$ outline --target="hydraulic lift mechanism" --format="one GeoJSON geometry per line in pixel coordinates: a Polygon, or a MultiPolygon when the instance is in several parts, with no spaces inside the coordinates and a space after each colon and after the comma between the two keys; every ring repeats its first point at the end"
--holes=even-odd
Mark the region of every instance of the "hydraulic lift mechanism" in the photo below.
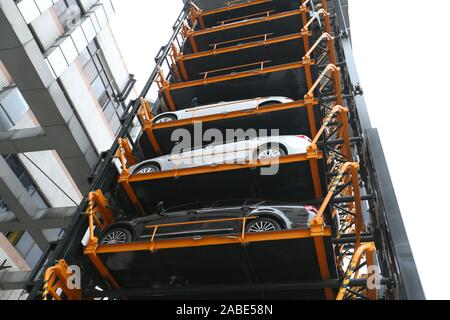
{"type": "Polygon", "coordinates": [[[168,43],[157,53],[155,67],[139,99],[131,102],[123,118],[123,125],[115,143],[99,162],[92,174],[92,190],[83,201],[61,240],[48,251],[29,279],[29,299],[62,300],[97,299],[325,299],[330,300],[425,299],[398,207],[377,131],[371,127],[353,59],[348,23],[347,3],[343,0],[196,0],[186,2],[173,28],[174,32],[168,43]],[[129,168],[143,161],[169,154],[176,144],[169,138],[176,129],[184,129],[194,135],[200,122],[204,131],[211,128],[224,132],[229,129],[278,129],[280,135],[307,135],[313,140],[306,153],[282,156],[277,160],[278,174],[269,176],[259,174],[270,164],[264,161],[191,167],[135,175],[129,168]],[[317,206],[317,213],[307,229],[289,229],[269,232],[247,233],[245,228],[255,217],[212,219],[205,217],[195,221],[149,225],[151,236],[145,241],[104,245],[99,240],[99,234],[113,224],[148,215],[162,202],[174,205],[198,201],[236,198],[277,200],[317,206]],[[204,105],[258,99],[272,96],[290,97],[289,103],[262,104],[250,110],[240,110],[163,122],[153,121],[158,114],[191,108],[194,100],[204,105]],[[240,231],[236,234],[175,238],[158,237],[168,228],[207,224],[212,226],[231,221],[240,225],[240,231]],[[153,85],[159,90],[156,98],[149,95],[153,85]]]}

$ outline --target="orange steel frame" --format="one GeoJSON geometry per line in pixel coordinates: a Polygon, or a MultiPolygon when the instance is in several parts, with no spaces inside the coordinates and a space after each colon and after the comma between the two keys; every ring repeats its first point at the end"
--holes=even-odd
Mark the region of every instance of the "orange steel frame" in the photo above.
{"type": "MultiPolygon", "coordinates": [[[[250,48],[261,47],[268,45],[279,43],[296,39],[304,38],[304,33],[296,33],[298,34],[287,35],[268,39],[267,35],[261,35],[262,39],[263,40],[251,42],[242,45],[236,46],[227,47],[218,49],[216,47],[212,50],[206,51],[185,55],[183,55],[175,45],[172,46],[172,50],[171,55],[176,63],[175,70],[181,74],[184,81],[190,81],[185,67],[185,62],[203,57],[212,56],[217,56],[226,53],[232,52],[236,52],[250,48]]],[[[308,37],[312,35],[312,33],[308,31],[308,37]]]]}
{"type": "Polygon", "coordinates": [[[194,15],[196,19],[201,19],[206,16],[213,15],[219,13],[230,11],[238,9],[252,6],[257,5],[263,3],[273,2],[273,0],[254,0],[254,1],[246,3],[236,4],[232,4],[228,2],[229,5],[224,7],[206,11],[203,11],[197,7],[196,6],[191,9],[195,11],[194,15]]]}
{"type": "MultiPolygon", "coordinates": [[[[171,95],[171,91],[173,90],[191,87],[208,85],[208,84],[221,82],[248,77],[260,74],[264,74],[293,69],[302,68],[305,66],[305,62],[300,61],[292,63],[269,67],[264,68],[264,66],[255,70],[245,71],[230,75],[223,75],[211,78],[202,79],[181,83],[172,83],[168,82],[161,70],[160,70],[157,82],[159,88],[166,98],[169,107],[171,111],[176,111],[176,108],[173,99],[171,95]]],[[[307,64],[314,65],[314,61],[310,60],[307,64]]]]}
{"type": "Polygon", "coordinates": [[[264,17],[261,17],[257,19],[244,21],[236,23],[230,24],[225,24],[218,27],[204,29],[195,31],[188,26],[184,25],[182,33],[184,37],[188,40],[194,53],[198,52],[198,47],[196,42],[195,37],[206,34],[214,33],[220,31],[225,31],[231,29],[237,28],[248,25],[259,23],[262,21],[271,21],[300,14],[304,16],[301,21],[306,22],[306,13],[310,11],[305,7],[300,7],[300,9],[290,11],[271,15],[269,11],[264,17]]]}
{"type": "MultiPolygon", "coordinates": [[[[166,98],[169,109],[173,111],[177,110],[170,92],[173,90],[188,87],[203,85],[236,79],[254,75],[257,73],[270,73],[295,68],[305,67],[306,86],[310,89],[313,85],[311,66],[315,63],[311,58],[311,54],[319,45],[322,40],[327,39],[328,53],[332,65],[335,61],[334,40],[329,33],[324,33],[316,42],[312,47],[310,47],[309,40],[310,33],[309,28],[316,17],[311,18],[308,22],[306,14],[308,11],[306,6],[302,5],[299,11],[304,22],[304,26],[301,31],[303,38],[303,43],[306,53],[301,62],[286,64],[264,68],[264,62],[261,62],[258,70],[245,71],[229,75],[223,75],[208,79],[208,73],[206,73],[203,79],[179,83],[169,83],[161,69],[156,81],[159,88],[166,98]]],[[[175,44],[172,44],[172,51],[170,55],[173,62],[175,77],[182,77],[187,81],[188,77],[183,60],[183,56],[179,51],[175,44]]],[[[318,12],[324,16],[328,17],[329,15],[323,8],[318,12]]],[[[312,107],[310,105],[308,112],[311,116],[312,107]]],[[[342,104],[342,101],[338,101],[338,104],[342,104]]],[[[242,66],[236,66],[235,68],[244,67],[242,66]]],[[[336,76],[334,81],[337,81],[336,76]]],[[[205,53],[206,55],[212,53],[205,53]]]]}
{"type": "MultiPolygon", "coordinates": [[[[375,244],[372,242],[370,243],[363,244],[357,248],[349,264],[341,287],[338,293],[336,300],[342,300],[345,298],[346,292],[351,280],[359,278],[357,267],[360,265],[361,261],[364,257],[368,267],[375,265],[375,253],[376,249],[375,244]]],[[[377,290],[374,288],[367,288],[364,289],[367,296],[371,300],[377,300],[377,290]]],[[[367,280],[374,275],[375,271],[373,270],[369,270],[369,274],[365,277],[361,277],[360,279],[367,280]]]]}
{"type": "Polygon", "coordinates": [[[55,266],[48,268],[45,272],[44,277],[44,281],[42,295],[42,300],[49,300],[49,298],[53,300],[63,300],[62,294],[64,294],[68,300],[81,300],[81,290],[77,289],[69,289],[68,284],[71,274],[69,271],[69,266],[66,261],[60,260],[55,266]]]}

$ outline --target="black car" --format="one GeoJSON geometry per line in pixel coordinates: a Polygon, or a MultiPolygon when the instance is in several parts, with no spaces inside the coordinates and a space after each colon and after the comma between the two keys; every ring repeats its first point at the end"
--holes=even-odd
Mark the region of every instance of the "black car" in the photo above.
{"type": "Polygon", "coordinates": [[[147,241],[152,238],[155,224],[159,226],[154,239],[191,237],[199,237],[203,235],[213,235],[234,234],[242,232],[243,221],[235,218],[256,217],[247,221],[245,230],[249,233],[275,231],[285,229],[304,229],[309,227],[309,223],[316,217],[317,208],[293,204],[259,200],[219,200],[221,201],[199,202],[186,204],[166,209],[160,204],[156,214],[126,222],[120,222],[110,226],[100,236],[100,244],[112,244],[125,243],[133,241],[147,241]],[[237,219],[231,221],[226,219],[237,219]]]}

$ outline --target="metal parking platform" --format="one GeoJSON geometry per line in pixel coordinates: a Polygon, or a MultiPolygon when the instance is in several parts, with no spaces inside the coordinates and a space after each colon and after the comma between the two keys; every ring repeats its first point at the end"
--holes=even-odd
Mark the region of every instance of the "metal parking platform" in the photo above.
{"type": "MultiPolygon", "coordinates": [[[[185,298],[190,288],[209,288],[203,295],[195,294],[191,298],[209,299],[234,298],[236,293],[232,289],[226,293],[214,293],[216,288],[228,285],[236,286],[239,293],[247,285],[258,283],[259,285],[291,282],[322,281],[322,277],[314,241],[309,231],[285,231],[272,234],[261,234],[230,237],[204,237],[204,239],[172,241],[160,241],[153,243],[138,243],[127,245],[99,246],[96,252],[118,284],[121,290],[149,290],[146,294],[139,294],[139,298],[146,297],[185,298]],[[167,293],[161,295],[156,287],[153,294],[149,289],[159,283],[159,290],[166,289],[167,293]],[[177,293],[184,290],[184,294],[177,293]],[[131,266],[133,273],[129,272],[131,266]]],[[[326,298],[324,288],[305,294],[294,292],[291,298],[322,299],[326,298]]],[[[334,257],[331,241],[331,230],[325,230],[324,246],[326,253],[325,257],[327,261],[333,261],[334,257]]],[[[253,295],[255,298],[263,296],[276,297],[276,292],[248,289],[244,293],[253,295]]],[[[328,270],[328,279],[337,279],[337,273],[334,267],[328,270]]]]}
{"type": "Polygon", "coordinates": [[[215,115],[195,117],[187,119],[177,120],[163,123],[153,124],[149,104],[143,101],[139,116],[143,130],[138,142],[138,146],[147,159],[158,156],[162,154],[169,154],[175,145],[175,141],[172,141],[171,137],[175,130],[182,129],[186,130],[193,136],[197,130],[205,131],[209,129],[219,130],[225,137],[227,130],[233,129],[246,131],[253,130],[259,132],[266,129],[269,134],[272,130],[276,130],[281,135],[300,135],[313,136],[313,132],[319,128],[321,124],[319,120],[322,119],[319,101],[315,98],[311,104],[313,107],[313,122],[315,124],[311,126],[308,119],[308,104],[303,100],[280,104],[267,104],[249,110],[237,111],[215,115]]]}
{"type": "Polygon", "coordinates": [[[245,3],[238,3],[228,2],[228,5],[211,10],[202,10],[195,5],[191,10],[190,18],[194,21],[198,21],[198,28],[202,29],[240,20],[244,17],[248,19],[262,16],[267,14],[267,12],[280,12],[293,10],[298,8],[299,2],[295,0],[280,0],[276,1],[270,0],[261,0],[257,1],[253,1],[245,3]]]}
{"type": "Polygon", "coordinates": [[[308,17],[306,15],[309,10],[305,7],[302,8],[286,12],[278,13],[268,12],[265,16],[255,19],[243,20],[239,22],[227,24],[201,30],[193,30],[185,26],[184,31],[185,36],[189,41],[189,45],[184,48],[184,53],[206,51],[214,47],[230,46],[250,41],[267,34],[271,37],[281,36],[295,33],[302,29],[307,22],[308,17]]]}

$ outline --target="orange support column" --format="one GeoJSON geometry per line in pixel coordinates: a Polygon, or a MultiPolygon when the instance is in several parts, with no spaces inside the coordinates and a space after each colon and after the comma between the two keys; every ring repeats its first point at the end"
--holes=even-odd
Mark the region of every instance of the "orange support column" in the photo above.
{"type": "Polygon", "coordinates": [[[104,278],[114,287],[117,288],[115,289],[120,288],[120,287],[108,269],[103,262],[98,256],[96,251],[98,246],[98,240],[99,239],[95,238],[90,240],[88,246],[85,248],[84,253],[86,255],[90,258],[91,261],[102,276],[104,278]]]}

